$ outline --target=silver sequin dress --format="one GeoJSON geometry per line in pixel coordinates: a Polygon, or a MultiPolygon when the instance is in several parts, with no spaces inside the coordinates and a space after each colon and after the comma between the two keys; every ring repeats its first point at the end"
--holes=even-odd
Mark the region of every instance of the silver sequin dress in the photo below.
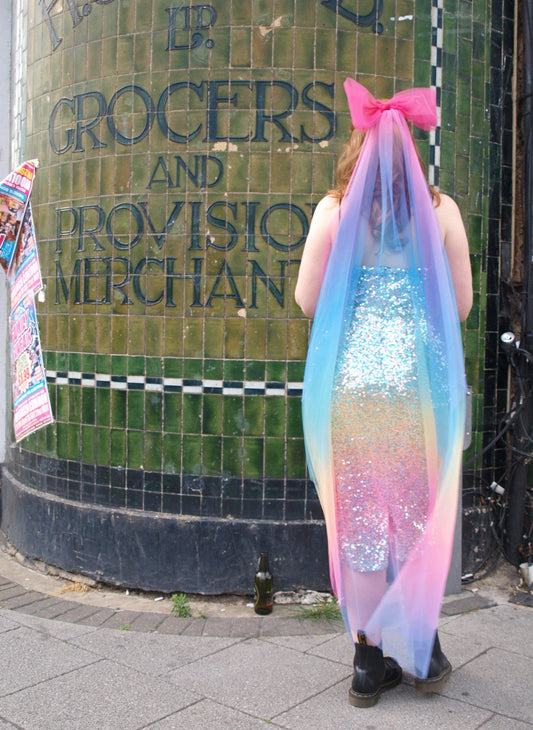
{"type": "Polygon", "coordinates": [[[419,394],[423,345],[427,342],[426,322],[416,276],[398,268],[362,268],[357,285],[352,309],[345,317],[344,328],[335,373],[332,406],[332,449],[335,478],[335,512],[341,562],[360,573],[385,569],[392,558],[397,566],[404,561],[424,531],[429,503],[424,425],[419,394]]]}

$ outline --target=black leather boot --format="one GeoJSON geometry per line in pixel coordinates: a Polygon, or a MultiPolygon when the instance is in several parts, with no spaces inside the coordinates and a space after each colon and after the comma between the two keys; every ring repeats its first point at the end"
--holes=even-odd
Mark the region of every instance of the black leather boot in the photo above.
{"type": "Polygon", "coordinates": [[[442,651],[438,635],[436,632],[432,653],[426,678],[415,677],[415,688],[419,691],[426,693],[436,692],[440,692],[443,688],[448,678],[452,671],[452,666],[442,651]]]}
{"type": "Polygon", "coordinates": [[[367,645],[365,634],[358,632],[358,642],[355,646],[354,671],[352,686],[349,692],[349,702],[352,706],[364,708],[374,706],[377,702],[382,691],[392,688],[400,683],[402,676],[402,670],[396,661],[389,657],[384,657],[382,651],[379,647],[367,645]]]}

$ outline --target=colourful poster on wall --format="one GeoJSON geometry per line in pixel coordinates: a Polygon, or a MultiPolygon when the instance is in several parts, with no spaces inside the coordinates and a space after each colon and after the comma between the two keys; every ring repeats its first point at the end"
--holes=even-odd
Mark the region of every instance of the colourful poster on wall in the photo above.
{"type": "Polygon", "coordinates": [[[29,293],[12,309],[10,317],[11,357],[15,440],[19,441],[30,433],[53,421],[44,368],[33,293],[29,293]]]}
{"type": "Polygon", "coordinates": [[[37,163],[33,160],[25,162],[19,167],[12,171],[0,184],[0,263],[7,272],[13,260],[22,224],[30,196],[37,163]]]}
{"type": "Polygon", "coordinates": [[[30,203],[27,208],[23,221],[22,230],[13,260],[9,276],[11,287],[11,310],[27,294],[32,291],[35,296],[43,287],[37,249],[35,231],[30,203]]]}
{"type": "Polygon", "coordinates": [[[29,200],[37,162],[30,160],[9,174],[0,185],[0,262],[6,271],[11,287],[9,324],[11,348],[11,364],[15,438],[17,442],[32,432],[52,422],[53,418],[47,387],[34,299],[43,286],[39,263],[32,212],[29,200]]]}

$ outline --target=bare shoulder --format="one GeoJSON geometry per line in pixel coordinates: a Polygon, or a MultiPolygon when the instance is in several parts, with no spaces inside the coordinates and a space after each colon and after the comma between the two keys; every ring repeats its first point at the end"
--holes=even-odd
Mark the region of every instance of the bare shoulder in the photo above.
{"type": "Polygon", "coordinates": [[[321,199],[317,205],[314,212],[313,217],[330,217],[337,213],[339,208],[339,199],[332,195],[327,195],[321,199]]]}
{"type": "Polygon", "coordinates": [[[459,226],[460,230],[464,227],[460,210],[456,202],[448,195],[440,192],[440,202],[435,208],[435,212],[444,236],[446,237],[446,233],[455,231],[459,226]]]}
{"type": "Polygon", "coordinates": [[[435,210],[441,209],[448,212],[453,210],[458,212],[459,210],[458,206],[454,199],[448,195],[444,193],[440,192],[439,195],[440,199],[440,203],[435,210]]]}
{"type": "Polygon", "coordinates": [[[461,216],[459,208],[457,204],[453,198],[443,192],[439,193],[440,201],[438,205],[435,208],[436,213],[438,218],[444,220],[449,219],[449,217],[456,218],[457,216],[461,216]]]}

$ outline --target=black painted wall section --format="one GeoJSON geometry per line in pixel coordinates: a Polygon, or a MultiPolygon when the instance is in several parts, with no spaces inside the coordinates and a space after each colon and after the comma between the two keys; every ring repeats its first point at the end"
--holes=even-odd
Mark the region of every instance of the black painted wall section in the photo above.
{"type": "Polygon", "coordinates": [[[299,587],[311,587],[316,590],[330,590],[325,527],[322,521],[261,521],[180,516],[83,504],[34,490],[22,485],[4,468],[2,484],[2,527],[10,543],[27,556],[110,584],[169,593],[177,591],[215,595],[224,593],[251,594],[259,553],[265,550],[269,552],[276,590],[290,590],[299,587]]]}

